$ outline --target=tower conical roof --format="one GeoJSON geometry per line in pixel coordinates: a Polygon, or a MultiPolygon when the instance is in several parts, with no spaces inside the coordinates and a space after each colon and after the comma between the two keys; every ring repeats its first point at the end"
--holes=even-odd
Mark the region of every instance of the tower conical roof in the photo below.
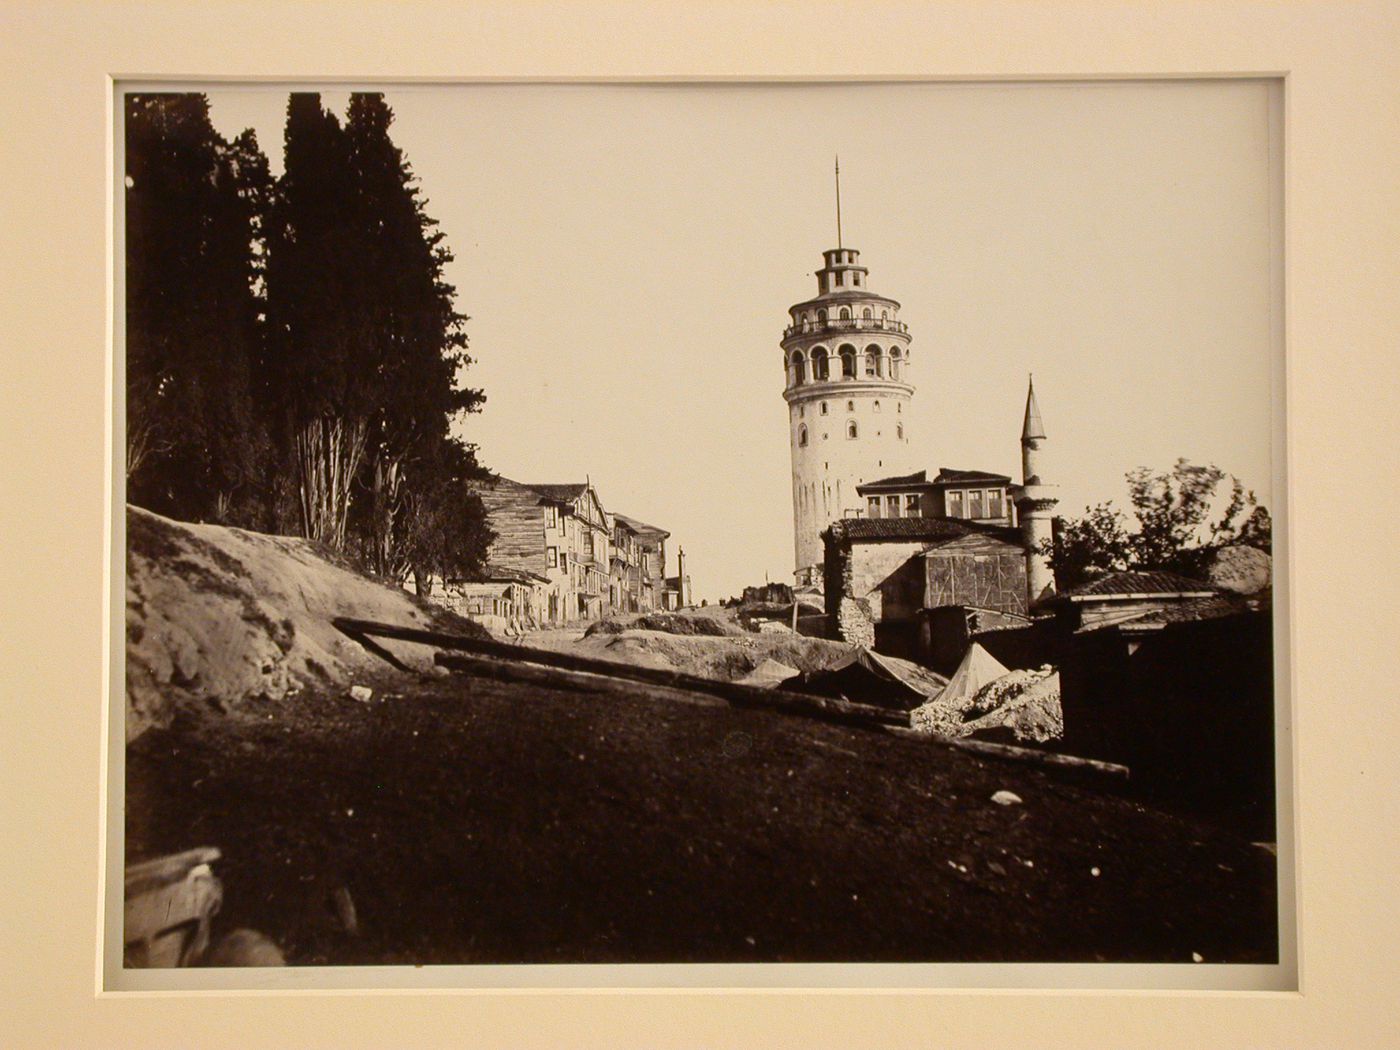
{"type": "Polygon", "coordinates": [[[1034,439],[1038,438],[1042,439],[1047,438],[1034,392],[1033,379],[1028,381],[1028,392],[1023,427],[1022,440],[1034,439]]]}

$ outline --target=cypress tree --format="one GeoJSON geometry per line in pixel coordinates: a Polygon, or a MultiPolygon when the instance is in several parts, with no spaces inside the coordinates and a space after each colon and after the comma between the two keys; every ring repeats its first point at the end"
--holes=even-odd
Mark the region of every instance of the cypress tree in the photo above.
{"type": "MultiPolygon", "coordinates": [[[[350,220],[355,202],[344,132],[336,118],[322,107],[319,93],[293,93],[289,99],[285,139],[285,163],[269,219],[267,274],[268,355],[265,366],[269,413],[274,417],[278,454],[301,533],[344,551],[352,488],[362,460],[373,402],[369,395],[366,369],[371,367],[358,317],[364,290],[358,277],[357,245],[350,220]]],[[[290,517],[285,497],[281,513],[290,517]]]]}
{"type": "Polygon", "coordinates": [[[176,518],[259,525],[267,440],[253,399],[253,371],[261,354],[254,245],[258,213],[267,183],[266,162],[251,131],[228,144],[211,127],[206,96],[190,94],[129,95],[125,108],[127,482],[130,501],[176,518]]]}
{"type": "Polygon", "coordinates": [[[416,564],[433,563],[437,572],[463,572],[479,564],[486,538],[484,513],[470,486],[488,475],[475,460],[475,450],[451,436],[452,421],[479,409],[485,398],[479,390],[459,387],[458,376],[469,364],[463,315],[455,309],[455,290],[445,281],[444,266],[452,260],[436,222],[427,215],[410,166],[389,136],[393,115],[380,94],[352,94],[345,127],[355,200],[351,225],[361,293],[355,304],[373,410],[361,474],[361,499],[352,518],[365,562],[378,572],[402,579],[416,564]]]}

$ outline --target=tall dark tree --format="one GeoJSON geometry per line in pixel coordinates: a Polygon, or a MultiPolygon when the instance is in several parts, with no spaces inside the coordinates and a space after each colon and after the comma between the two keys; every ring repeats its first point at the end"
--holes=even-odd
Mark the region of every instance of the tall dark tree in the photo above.
{"type": "Polygon", "coordinates": [[[267,373],[270,399],[281,398],[279,433],[304,533],[359,557],[370,569],[401,578],[423,558],[449,566],[438,543],[445,528],[463,544],[458,570],[478,564],[486,533],[479,501],[470,498],[471,484],[487,476],[470,448],[450,433],[454,420],[481,407],[482,392],[461,387],[457,379],[467,364],[466,335],[443,269],[452,260],[434,220],[427,217],[410,168],[389,135],[393,114],[379,94],[353,94],[344,127],[313,94],[295,94],[289,100],[285,168],[269,227],[268,293],[269,355],[267,373]]]}
{"type": "Polygon", "coordinates": [[[253,398],[253,372],[261,355],[255,240],[268,186],[267,164],[251,131],[229,144],[211,127],[206,96],[186,93],[129,96],[125,107],[127,499],[156,511],[188,520],[213,520],[258,526],[267,450],[266,433],[253,398]]]}
{"type": "Polygon", "coordinates": [[[459,386],[459,377],[469,363],[463,315],[455,308],[455,291],[443,274],[452,257],[436,222],[427,215],[409,164],[389,136],[394,114],[379,93],[352,94],[345,128],[356,201],[353,222],[364,294],[358,301],[358,324],[366,340],[364,350],[372,364],[365,375],[376,387],[362,475],[364,497],[352,512],[366,563],[379,572],[401,578],[423,558],[426,543],[441,572],[465,571],[479,559],[485,520],[478,501],[470,496],[470,486],[486,477],[472,450],[451,435],[453,421],[479,409],[485,398],[479,390],[459,386]],[[461,549],[456,561],[446,555],[461,549]]]}
{"type": "Polygon", "coordinates": [[[1132,522],[1109,502],[1087,509],[1080,519],[1060,519],[1054,540],[1045,546],[1060,589],[1068,589],[1083,583],[1095,572],[1118,569],[1166,570],[1193,577],[1203,576],[1215,551],[1226,545],[1241,544],[1270,550],[1271,523],[1268,512],[1238,479],[1213,466],[1200,466],[1180,458],[1169,472],[1158,472],[1139,467],[1126,475],[1133,515],[1132,522]],[[1228,480],[1228,495],[1222,495],[1220,485],[1228,480]]]}

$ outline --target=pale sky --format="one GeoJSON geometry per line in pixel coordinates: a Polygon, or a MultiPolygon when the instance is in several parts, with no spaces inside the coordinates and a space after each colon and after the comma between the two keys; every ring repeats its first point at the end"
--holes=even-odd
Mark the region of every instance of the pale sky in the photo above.
{"type": "MultiPolygon", "coordinates": [[[[1124,473],[1137,465],[1166,469],[1181,456],[1235,473],[1270,505],[1272,369],[1281,352],[1272,322],[1281,167],[1267,84],[1257,81],[1066,84],[654,85],[477,85],[389,87],[394,141],[405,151],[456,260],[449,268],[475,360],[465,379],[489,398],[461,430],[490,469],[522,482],[594,481],[607,508],[671,530],[670,553],[683,546],[697,599],[719,600],[765,579],[792,579],[791,469],[780,344],[788,305],[813,296],[822,250],[835,246],[832,155],[841,154],[843,243],[861,251],[872,291],[900,300],[912,337],[911,469],[984,469],[1019,477],[1019,433],[1027,372],[1033,372],[1048,437],[1045,479],[1060,486],[1062,514],[1108,498],[1125,507],[1124,473]]],[[[286,87],[209,90],[214,124],[228,137],[250,125],[279,172],[286,87]]],[[[322,91],[343,119],[346,92],[322,91]]]]}

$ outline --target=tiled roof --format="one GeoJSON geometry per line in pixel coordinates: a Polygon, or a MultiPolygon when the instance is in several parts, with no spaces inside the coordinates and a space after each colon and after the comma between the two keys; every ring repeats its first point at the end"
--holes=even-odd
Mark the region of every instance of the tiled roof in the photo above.
{"type": "Polygon", "coordinates": [[[619,513],[613,515],[615,521],[619,522],[634,533],[643,536],[647,535],[665,537],[669,537],[670,533],[663,529],[619,513]]]}
{"type": "Polygon", "coordinates": [[[1168,594],[1213,592],[1217,589],[1206,582],[1163,571],[1118,571],[1105,574],[1062,594],[1061,597],[1119,596],[1135,594],[1168,594]]]}
{"type": "Polygon", "coordinates": [[[1222,594],[1209,597],[1193,599],[1156,609],[1120,625],[1126,628],[1141,627],[1152,627],[1173,623],[1191,622],[1219,618],[1268,607],[1266,603],[1250,600],[1238,595],[1222,594]]]}
{"type": "Polygon", "coordinates": [[[480,574],[481,580],[485,582],[507,581],[524,583],[533,582],[548,582],[547,577],[521,568],[494,564],[487,564],[480,574]]]}
{"type": "Polygon", "coordinates": [[[913,474],[898,476],[893,476],[880,479],[857,486],[859,492],[869,488],[894,486],[903,487],[928,484],[927,471],[920,471],[913,474]]]}
{"type": "Polygon", "coordinates": [[[553,501],[564,502],[570,502],[585,492],[588,487],[587,483],[553,484],[541,484],[527,483],[526,487],[553,501]]]}
{"type": "Polygon", "coordinates": [[[957,470],[945,467],[941,467],[937,476],[933,479],[932,483],[937,485],[948,484],[959,484],[985,482],[990,483],[1007,483],[1011,480],[1009,476],[974,470],[957,470]]]}
{"type": "Polygon", "coordinates": [[[1018,544],[1021,536],[1017,530],[1005,527],[988,525],[962,520],[920,517],[916,518],[846,518],[833,523],[829,530],[835,540],[859,541],[903,540],[908,541],[920,540],[931,542],[955,539],[973,533],[983,533],[1018,544]]]}
{"type": "Polygon", "coordinates": [[[1009,476],[975,470],[958,470],[942,467],[937,475],[930,481],[925,470],[912,474],[888,477],[858,485],[858,491],[863,492],[869,489],[978,483],[991,484],[1009,484],[1011,480],[1009,476]]]}

